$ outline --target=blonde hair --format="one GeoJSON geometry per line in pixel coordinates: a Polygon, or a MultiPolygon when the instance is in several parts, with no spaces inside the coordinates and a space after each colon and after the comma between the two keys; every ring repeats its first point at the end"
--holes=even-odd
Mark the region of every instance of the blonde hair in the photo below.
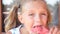
{"type": "Polygon", "coordinates": [[[11,10],[10,11],[9,15],[8,16],[4,21],[5,25],[5,30],[6,32],[12,28],[16,27],[16,23],[17,13],[16,14],[18,7],[17,6],[13,6],[11,10]]]}
{"type": "MultiPolygon", "coordinates": [[[[10,10],[10,12],[7,18],[4,21],[5,22],[5,31],[7,32],[8,31],[13,28],[16,27],[17,11],[18,10],[18,7],[16,5],[13,6],[12,9],[10,10]]],[[[50,22],[51,21],[51,15],[48,9],[47,9],[48,10],[48,22],[50,22]]],[[[24,2],[29,1],[29,0],[21,0],[21,3],[20,4],[22,6],[22,5],[24,2]]],[[[38,1],[38,0],[30,0],[30,1],[38,1]]],[[[41,0],[41,1],[44,1],[46,3],[44,0],[41,0]]],[[[21,7],[20,8],[22,9],[21,7]]],[[[40,0],[39,0],[40,1],[40,0]]]]}

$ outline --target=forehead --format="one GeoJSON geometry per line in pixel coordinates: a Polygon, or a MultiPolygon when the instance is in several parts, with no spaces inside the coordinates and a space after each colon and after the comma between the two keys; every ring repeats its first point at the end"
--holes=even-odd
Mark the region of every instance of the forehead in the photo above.
{"type": "Polygon", "coordinates": [[[33,10],[38,11],[36,10],[41,11],[39,10],[46,11],[47,10],[47,6],[45,2],[43,1],[29,1],[31,2],[27,2],[23,4],[22,9],[25,10],[33,10]]]}

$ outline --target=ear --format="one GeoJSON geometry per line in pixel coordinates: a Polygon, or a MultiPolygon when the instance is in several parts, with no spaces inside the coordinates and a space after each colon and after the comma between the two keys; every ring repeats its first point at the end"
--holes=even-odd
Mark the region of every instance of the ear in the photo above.
{"type": "Polygon", "coordinates": [[[18,20],[22,23],[23,23],[22,16],[23,15],[18,14],[18,20]]]}

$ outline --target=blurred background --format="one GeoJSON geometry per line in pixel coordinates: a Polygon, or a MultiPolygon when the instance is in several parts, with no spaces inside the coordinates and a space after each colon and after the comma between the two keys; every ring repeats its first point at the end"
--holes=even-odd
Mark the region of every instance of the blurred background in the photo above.
{"type": "MultiPolygon", "coordinates": [[[[5,34],[4,31],[5,33],[4,27],[5,23],[4,25],[4,19],[8,16],[9,12],[9,11],[12,7],[14,4],[19,5],[21,3],[19,1],[21,0],[0,0],[0,32],[3,32],[1,33],[5,34]]],[[[60,0],[46,0],[48,6],[52,16],[52,21],[50,25],[51,26],[58,26],[60,23],[59,24],[60,18],[59,13],[60,15],[60,9],[59,11],[60,7],[60,0]]],[[[18,23],[17,27],[19,25],[18,23]]],[[[18,21],[17,20],[17,22],[18,22],[18,21]]]]}

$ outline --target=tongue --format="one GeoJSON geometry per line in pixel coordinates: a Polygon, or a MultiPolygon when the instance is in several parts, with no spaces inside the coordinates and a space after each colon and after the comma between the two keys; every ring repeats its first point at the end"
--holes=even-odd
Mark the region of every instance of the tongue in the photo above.
{"type": "Polygon", "coordinates": [[[31,31],[34,32],[36,32],[38,34],[48,34],[48,29],[42,26],[34,26],[31,31]]]}

